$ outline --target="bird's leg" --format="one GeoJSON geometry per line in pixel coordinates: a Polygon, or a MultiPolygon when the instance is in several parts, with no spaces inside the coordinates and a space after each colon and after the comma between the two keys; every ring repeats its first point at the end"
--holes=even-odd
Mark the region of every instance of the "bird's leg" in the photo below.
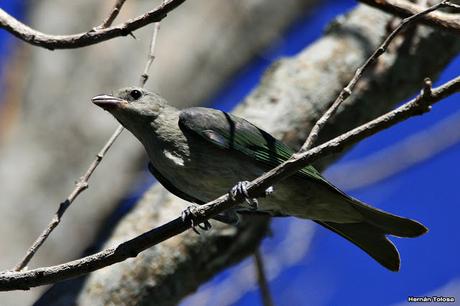
{"type": "Polygon", "coordinates": [[[207,231],[208,230],[212,227],[208,220],[206,220],[200,224],[199,223],[197,224],[196,220],[195,220],[197,216],[195,212],[196,208],[196,206],[190,205],[192,206],[188,206],[181,214],[181,217],[184,222],[190,222],[191,227],[195,233],[200,234],[196,227],[198,227],[203,230],[207,231]]]}

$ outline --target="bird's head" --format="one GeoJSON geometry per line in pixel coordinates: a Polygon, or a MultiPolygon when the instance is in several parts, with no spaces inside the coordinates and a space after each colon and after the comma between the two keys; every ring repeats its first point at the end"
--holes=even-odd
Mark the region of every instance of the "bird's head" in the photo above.
{"type": "Polygon", "coordinates": [[[135,87],[127,87],[115,91],[113,95],[99,95],[92,98],[92,102],[98,106],[109,112],[123,125],[127,128],[132,131],[136,130],[140,126],[153,121],[160,114],[167,102],[160,96],[154,93],[149,92],[141,88],[135,87]]]}

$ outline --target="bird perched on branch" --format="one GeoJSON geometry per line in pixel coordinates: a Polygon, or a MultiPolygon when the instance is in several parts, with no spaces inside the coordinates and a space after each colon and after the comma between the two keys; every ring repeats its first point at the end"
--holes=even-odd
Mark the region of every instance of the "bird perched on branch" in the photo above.
{"type": "MultiPolygon", "coordinates": [[[[100,95],[91,99],[94,103],[109,112],[142,143],[150,159],[149,169],[162,185],[181,198],[194,203],[202,204],[212,200],[227,192],[234,186],[233,191],[245,192],[245,181],[250,181],[286,160],[295,152],[290,148],[267,133],[244,119],[222,111],[208,108],[196,107],[180,110],[168,105],[167,101],[158,95],[139,88],[131,87],[118,90],[114,95],[100,95]]],[[[319,172],[311,166],[307,166],[292,176],[275,185],[275,190],[271,195],[258,200],[257,204],[253,201],[248,200],[248,204],[240,205],[236,210],[255,210],[277,216],[292,216],[312,220],[347,239],[362,249],[382,265],[393,271],[399,271],[400,261],[398,250],[386,236],[391,235],[401,237],[418,237],[428,230],[420,223],[373,208],[345,194],[321,176],[319,172]]]]}

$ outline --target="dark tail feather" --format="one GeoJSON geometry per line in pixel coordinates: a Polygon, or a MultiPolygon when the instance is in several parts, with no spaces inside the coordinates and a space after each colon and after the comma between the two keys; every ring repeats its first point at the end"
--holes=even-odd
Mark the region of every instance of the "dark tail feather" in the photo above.
{"type": "Polygon", "coordinates": [[[319,224],[336,233],[358,246],[383,266],[392,271],[399,271],[400,261],[399,253],[393,243],[387,239],[383,230],[373,224],[363,223],[335,223],[331,222],[315,221],[319,224]]]}
{"type": "Polygon", "coordinates": [[[418,222],[413,220],[397,216],[369,206],[355,199],[350,198],[354,208],[358,210],[363,216],[365,221],[370,224],[374,225],[380,229],[386,234],[388,234],[400,237],[416,237],[421,235],[427,232],[428,230],[425,226],[418,222]]]}

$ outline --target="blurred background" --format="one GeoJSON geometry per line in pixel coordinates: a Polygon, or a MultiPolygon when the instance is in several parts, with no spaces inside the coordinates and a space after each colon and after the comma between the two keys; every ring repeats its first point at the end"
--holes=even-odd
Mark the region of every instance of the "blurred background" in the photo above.
{"type": "MultiPolygon", "coordinates": [[[[271,226],[272,235],[263,240],[262,248],[275,305],[405,305],[409,296],[445,296],[460,297],[460,265],[458,261],[460,243],[455,220],[460,211],[459,205],[460,107],[455,95],[435,106],[430,113],[412,119],[362,141],[324,171],[326,178],[351,195],[382,209],[421,221],[431,230],[419,239],[392,239],[400,250],[402,259],[401,272],[393,273],[385,270],[360,250],[336,235],[307,221],[293,218],[274,219],[271,226]]],[[[135,32],[137,39],[120,38],[82,49],[50,51],[26,45],[4,31],[0,31],[0,270],[9,269],[17,263],[32,242],[49,221],[52,215],[116,125],[115,121],[88,102],[93,95],[137,82],[145,62],[151,28],[135,32]]],[[[330,22],[341,22],[339,16],[357,7],[356,1],[293,1],[290,7],[271,0],[201,2],[189,1],[170,14],[161,25],[157,55],[147,87],[164,95],[177,106],[206,105],[230,111],[258,85],[265,70],[281,58],[294,56],[321,37],[330,22]]],[[[108,224],[115,224],[155,181],[145,170],[146,161],[141,146],[125,131],[91,180],[89,190],[80,196],[66,214],[62,223],[31,262],[34,267],[54,264],[76,258],[98,239],[108,224]]],[[[86,31],[103,20],[113,1],[39,1],[0,1],[0,8],[44,33],[62,34],[86,31]]],[[[252,259],[249,258],[217,275],[180,303],[183,305],[261,305],[252,259]]],[[[43,287],[26,292],[0,293],[0,305],[30,305],[40,296],[43,287]]],[[[127,1],[118,20],[124,20],[153,7],[150,1],[127,1]]],[[[434,84],[439,84],[459,75],[460,58],[453,55],[434,84]]]]}

